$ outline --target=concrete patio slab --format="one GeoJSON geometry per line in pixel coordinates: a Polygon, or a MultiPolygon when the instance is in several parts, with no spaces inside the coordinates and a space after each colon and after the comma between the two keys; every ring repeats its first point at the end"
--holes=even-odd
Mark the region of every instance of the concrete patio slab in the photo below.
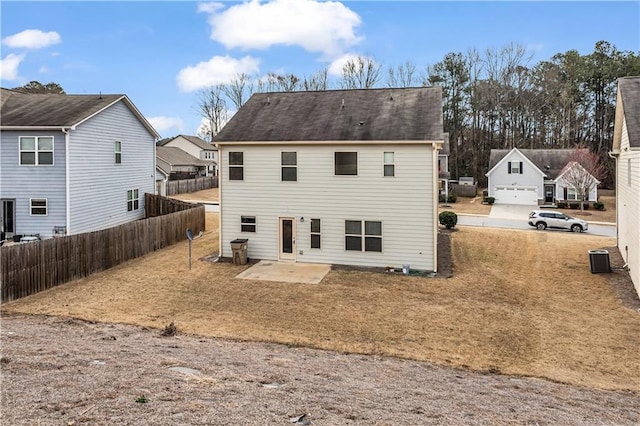
{"type": "Polygon", "coordinates": [[[254,280],[274,281],[279,282],[298,283],[319,284],[331,269],[331,265],[302,263],[292,263],[262,260],[236,276],[236,278],[254,280]]]}

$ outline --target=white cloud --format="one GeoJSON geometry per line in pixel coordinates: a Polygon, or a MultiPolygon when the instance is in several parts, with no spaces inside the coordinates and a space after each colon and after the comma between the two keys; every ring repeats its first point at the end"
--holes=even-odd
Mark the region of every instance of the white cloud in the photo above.
{"type": "Polygon", "coordinates": [[[48,32],[44,32],[40,30],[29,29],[13,35],[5,37],[2,41],[2,43],[12,48],[18,48],[37,49],[60,43],[62,40],[61,36],[56,32],[52,31],[48,32]]]}
{"type": "Polygon", "coordinates": [[[252,0],[220,11],[220,5],[211,6],[203,5],[199,6],[199,10],[210,14],[208,21],[211,26],[211,38],[221,43],[227,48],[256,49],[265,49],[274,45],[299,46],[310,52],[321,52],[326,57],[334,57],[350,47],[360,42],[361,38],[354,33],[361,22],[360,16],[341,3],[331,1],[323,2],[312,0],[274,0],[266,2],[252,0]]]}
{"type": "Polygon", "coordinates": [[[213,13],[225,6],[221,3],[214,2],[210,2],[208,3],[199,3],[197,6],[197,11],[200,12],[209,13],[213,13]]]}
{"type": "Polygon", "coordinates": [[[153,127],[160,133],[161,133],[170,129],[174,129],[180,132],[183,128],[183,120],[178,117],[157,116],[155,117],[149,117],[148,120],[153,127]]]}
{"type": "Polygon", "coordinates": [[[15,54],[8,54],[4,59],[0,60],[0,79],[5,80],[18,80],[18,68],[21,62],[24,60],[25,56],[24,54],[17,55],[15,54]]]}
{"type": "Polygon", "coordinates": [[[343,72],[343,68],[346,63],[351,60],[355,60],[359,55],[354,53],[347,53],[343,55],[332,61],[328,67],[328,74],[335,76],[342,76],[343,72]]]}
{"type": "Polygon", "coordinates": [[[39,68],[39,73],[43,74],[47,74],[51,73],[51,70],[46,66],[44,65],[39,68]]]}
{"type": "Polygon", "coordinates": [[[215,56],[206,62],[201,62],[194,66],[189,66],[180,70],[177,76],[177,82],[178,86],[182,91],[189,92],[217,84],[226,83],[238,74],[242,73],[253,74],[259,72],[259,59],[248,56],[238,59],[228,56],[215,56]]]}

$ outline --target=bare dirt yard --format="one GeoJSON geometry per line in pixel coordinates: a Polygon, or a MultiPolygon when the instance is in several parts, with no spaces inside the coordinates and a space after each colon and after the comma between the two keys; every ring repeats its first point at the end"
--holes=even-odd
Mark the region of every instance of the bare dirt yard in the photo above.
{"type": "MultiPolygon", "coordinates": [[[[615,239],[587,235],[463,227],[451,234],[453,277],[429,278],[350,270],[334,270],[318,285],[277,283],[234,279],[245,267],[222,262],[195,261],[189,271],[185,242],[78,281],[2,306],[2,415],[14,424],[59,424],[64,421],[92,424],[169,424],[286,423],[290,417],[308,412],[314,424],[410,424],[414,423],[481,424],[636,424],[640,418],[640,364],[637,357],[640,344],[640,306],[626,273],[590,274],[588,250],[615,246],[615,239]],[[173,322],[179,336],[164,339],[158,334],[173,322]],[[183,374],[168,367],[188,367],[199,371],[183,374]]],[[[206,234],[193,243],[194,258],[204,258],[218,251],[217,214],[208,214],[206,234]]]]}

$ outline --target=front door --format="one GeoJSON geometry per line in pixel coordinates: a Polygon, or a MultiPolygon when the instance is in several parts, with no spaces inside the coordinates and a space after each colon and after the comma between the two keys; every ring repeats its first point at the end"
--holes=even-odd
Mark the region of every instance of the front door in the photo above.
{"type": "Polygon", "coordinates": [[[13,236],[15,232],[15,200],[9,200],[5,199],[1,200],[0,221],[0,231],[5,232],[5,239],[13,236]]]}
{"type": "Polygon", "coordinates": [[[295,223],[295,218],[285,217],[281,217],[279,220],[279,260],[295,261],[296,259],[295,223]]]}
{"type": "Polygon", "coordinates": [[[545,203],[553,203],[555,197],[554,192],[555,186],[553,185],[544,185],[545,197],[545,203]]]}

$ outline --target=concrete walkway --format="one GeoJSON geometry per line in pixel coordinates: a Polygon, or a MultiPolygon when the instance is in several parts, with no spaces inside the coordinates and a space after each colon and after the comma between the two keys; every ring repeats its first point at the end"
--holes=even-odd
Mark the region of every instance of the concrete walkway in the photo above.
{"type": "Polygon", "coordinates": [[[320,264],[296,263],[269,261],[262,260],[236,276],[236,278],[252,280],[274,281],[278,282],[319,284],[331,269],[330,265],[320,264]]]}

